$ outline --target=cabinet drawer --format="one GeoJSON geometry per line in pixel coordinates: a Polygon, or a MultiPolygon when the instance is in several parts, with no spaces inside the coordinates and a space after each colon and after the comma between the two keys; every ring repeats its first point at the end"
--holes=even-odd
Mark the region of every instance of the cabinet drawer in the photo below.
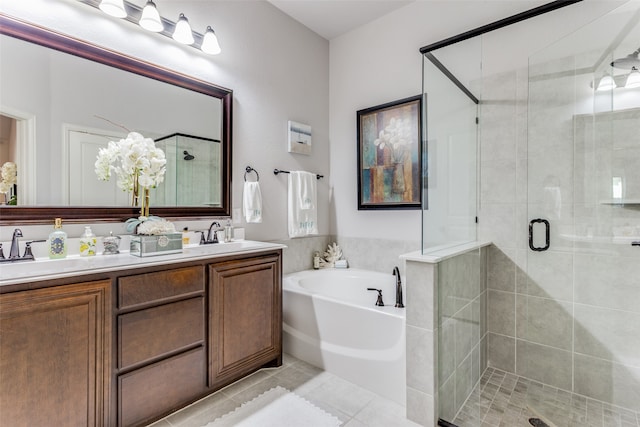
{"type": "Polygon", "coordinates": [[[118,377],[118,386],[119,426],[127,426],[139,424],[165,414],[201,395],[205,390],[205,353],[204,346],[127,374],[118,377]]]}
{"type": "Polygon", "coordinates": [[[203,296],[133,312],[118,316],[118,330],[119,348],[118,367],[122,369],[144,361],[159,357],[195,344],[204,342],[204,327],[205,317],[203,296]]]}
{"type": "Polygon", "coordinates": [[[161,302],[181,295],[200,292],[204,292],[204,271],[203,267],[197,266],[143,274],[119,278],[118,283],[118,307],[122,309],[134,307],[138,305],[146,304],[154,302],[161,302]]]}

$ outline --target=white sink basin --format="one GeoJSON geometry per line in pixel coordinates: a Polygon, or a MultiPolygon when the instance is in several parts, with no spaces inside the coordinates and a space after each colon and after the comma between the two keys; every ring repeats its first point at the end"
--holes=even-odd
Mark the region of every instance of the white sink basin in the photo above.
{"type": "Polygon", "coordinates": [[[200,255],[211,254],[215,255],[219,254],[223,254],[240,251],[259,249],[263,247],[267,248],[272,246],[272,244],[262,242],[250,241],[234,241],[226,243],[209,244],[203,245],[188,245],[183,249],[183,253],[188,254],[200,255]]]}
{"type": "Polygon", "coordinates": [[[34,261],[5,262],[0,264],[0,286],[10,284],[27,283],[42,280],[50,280],[55,278],[72,276],[83,273],[96,273],[114,270],[121,270],[143,266],[167,264],[194,259],[256,250],[285,248],[284,245],[263,242],[242,240],[225,243],[202,245],[190,245],[184,248],[182,253],[147,257],[139,257],[130,255],[128,251],[115,255],[99,255],[90,257],[70,256],[66,258],[53,260],[46,258],[39,258],[34,261]]]}

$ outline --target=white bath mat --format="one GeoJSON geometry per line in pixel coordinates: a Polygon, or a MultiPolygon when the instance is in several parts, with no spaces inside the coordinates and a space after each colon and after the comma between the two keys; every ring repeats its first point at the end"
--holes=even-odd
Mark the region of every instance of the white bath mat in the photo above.
{"type": "Polygon", "coordinates": [[[337,427],[341,425],[340,419],[319,408],[303,398],[278,385],[229,413],[209,423],[204,427],[337,427]]]}

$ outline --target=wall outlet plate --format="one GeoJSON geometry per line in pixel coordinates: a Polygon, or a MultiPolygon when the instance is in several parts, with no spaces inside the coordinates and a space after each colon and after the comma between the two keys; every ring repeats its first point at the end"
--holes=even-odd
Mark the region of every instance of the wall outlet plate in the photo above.
{"type": "Polygon", "coordinates": [[[242,210],[239,208],[234,208],[232,211],[232,220],[233,224],[241,224],[242,222],[242,210]]]}

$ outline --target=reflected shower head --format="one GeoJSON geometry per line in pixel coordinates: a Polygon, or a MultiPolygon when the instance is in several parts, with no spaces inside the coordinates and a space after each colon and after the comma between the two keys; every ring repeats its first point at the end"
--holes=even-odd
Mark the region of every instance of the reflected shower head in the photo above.
{"type": "Polygon", "coordinates": [[[639,47],[637,50],[630,54],[625,57],[616,59],[611,62],[611,66],[617,68],[622,69],[626,69],[631,70],[633,67],[640,68],[640,61],[639,57],[640,51],[639,47]]]}
{"type": "Polygon", "coordinates": [[[184,160],[189,161],[194,159],[196,158],[192,155],[186,150],[184,150],[183,153],[185,156],[184,155],[184,160]]]}

